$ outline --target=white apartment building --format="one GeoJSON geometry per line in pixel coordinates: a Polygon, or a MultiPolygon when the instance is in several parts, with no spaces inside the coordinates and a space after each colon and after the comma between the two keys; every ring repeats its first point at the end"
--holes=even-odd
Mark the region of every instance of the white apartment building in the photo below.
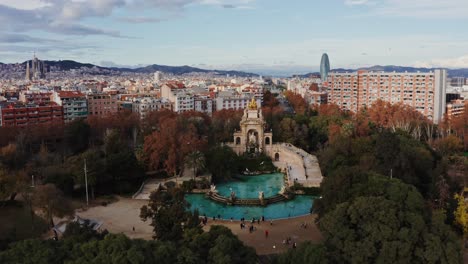
{"type": "Polygon", "coordinates": [[[185,92],[180,92],[175,95],[175,99],[173,105],[173,111],[179,113],[189,111],[193,111],[194,109],[194,97],[190,94],[184,91],[185,92]]]}
{"type": "Polygon", "coordinates": [[[82,118],[86,118],[88,114],[88,109],[86,96],[82,93],[78,91],[54,91],[51,95],[50,101],[57,103],[59,105],[63,106],[63,114],[65,122],[70,122],[76,119],[82,118]]]}
{"type": "Polygon", "coordinates": [[[194,99],[192,94],[188,92],[184,84],[176,82],[170,82],[165,84],[161,88],[161,98],[167,98],[172,104],[172,110],[176,112],[183,112],[190,111],[194,110],[194,99]]]}
{"type": "Polygon", "coordinates": [[[171,104],[167,99],[163,98],[142,97],[144,98],[133,98],[132,101],[132,112],[136,113],[141,117],[139,118],[144,119],[149,113],[153,111],[157,111],[162,109],[166,109],[171,110],[171,104]]]}
{"type": "Polygon", "coordinates": [[[194,99],[194,110],[198,112],[207,113],[205,114],[211,115],[213,111],[214,102],[213,101],[210,97],[206,96],[196,96],[194,99]]]}
{"type": "MultiPolygon", "coordinates": [[[[245,109],[248,105],[251,100],[251,98],[250,97],[238,96],[231,96],[227,97],[223,96],[218,96],[216,99],[216,109],[217,111],[225,109],[232,109],[234,110],[245,109]]],[[[257,105],[261,105],[262,101],[261,99],[257,98],[256,99],[257,105]]]]}

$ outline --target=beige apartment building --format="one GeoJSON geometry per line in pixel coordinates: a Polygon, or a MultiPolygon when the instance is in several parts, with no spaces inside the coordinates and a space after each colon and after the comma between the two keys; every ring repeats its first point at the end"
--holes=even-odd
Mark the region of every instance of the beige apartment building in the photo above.
{"type": "Polygon", "coordinates": [[[435,123],[438,123],[442,118],[445,112],[446,106],[445,95],[446,97],[446,82],[447,74],[446,70],[435,70],[434,72],[420,73],[375,72],[360,70],[360,71],[349,73],[340,73],[330,72],[326,85],[328,93],[328,103],[334,103],[344,109],[356,112],[365,106],[369,106],[379,99],[392,103],[403,103],[413,107],[435,123]]]}
{"type": "Polygon", "coordinates": [[[118,110],[117,101],[116,97],[112,95],[103,93],[98,93],[100,94],[91,94],[87,95],[88,105],[88,116],[92,116],[103,117],[109,115],[115,114],[118,110]]]}
{"type": "Polygon", "coordinates": [[[449,119],[453,117],[458,116],[464,114],[465,108],[467,104],[468,106],[468,100],[456,99],[458,100],[453,100],[449,103],[447,105],[447,115],[449,119]]]}

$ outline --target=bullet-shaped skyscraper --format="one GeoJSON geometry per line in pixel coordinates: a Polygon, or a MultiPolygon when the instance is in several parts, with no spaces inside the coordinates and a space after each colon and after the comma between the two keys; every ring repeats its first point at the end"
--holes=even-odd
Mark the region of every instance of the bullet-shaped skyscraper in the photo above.
{"type": "Polygon", "coordinates": [[[329,59],[327,53],[324,53],[322,56],[321,60],[320,69],[320,73],[322,82],[326,81],[328,76],[328,74],[330,70],[330,66],[329,59]]]}

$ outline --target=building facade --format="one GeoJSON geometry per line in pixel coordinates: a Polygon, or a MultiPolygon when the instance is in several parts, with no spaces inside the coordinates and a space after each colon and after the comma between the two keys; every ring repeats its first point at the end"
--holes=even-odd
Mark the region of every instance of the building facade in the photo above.
{"type": "MultiPolygon", "coordinates": [[[[242,96],[222,97],[221,96],[216,98],[216,109],[217,111],[222,110],[232,109],[233,110],[238,110],[247,108],[251,100],[247,97],[242,96]]],[[[257,99],[255,100],[257,105],[261,105],[261,99],[257,99]]]]}
{"type": "Polygon", "coordinates": [[[88,109],[86,96],[82,93],[77,91],[54,91],[51,96],[51,101],[52,101],[63,107],[64,121],[67,122],[71,122],[77,119],[86,118],[88,114],[88,109]]]}
{"type": "Polygon", "coordinates": [[[185,92],[180,92],[175,95],[173,105],[173,111],[179,113],[183,112],[192,111],[194,110],[194,99],[193,95],[184,91],[185,92]]]}
{"type": "Polygon", "coordinates": [[[23,127],[37,125],[50,125],[63,124],[64,120],[63,111],[63,107],[54,103],[44,104],[17,104],[10,104],[0,107],[0,126],[5,127],[23,127]]]}
{"type": "Polygon", "coordinates": [[[457,116],[462,115],[463,115],[465,111],[468,106],[468,100],[457,99],[447,103],[447,109],[446,114],[447,112],[447,117],[450,119],[457,116]]]}
{"type": "Polygon", "coordinates": [[[402,103],[411,106],[435,123],[438,123],[442,118],[445,112],[446,79],[447,75],[446,70],[436,70],[433,72],[423,73],[370,72],[361,70],[361,71],[350,73],[330,73],[326,85],[328,93],[328,103],[335,103],[343,109],[356,112],[362,108],[371,105],[378,99],[392,103],[402,103]]]}
{"type": "Polygon", "coordinates": [[[92,116],[103,117],[109,115],[115,114],[118,111],[117,100],[115,96],[108,94],[90,94],[86,96],[87,100],[88,110],[88,116],[92,116]]]}
{"type": "Polygon", "coordinates": [[[194,98],[194,110],[198,112],[207,113],[205,114],[211,115],[213,111],[213,108],[214,104],[212,99],[208,96],[198,96],[194,98]]]}
{"type": "Polygon", "coordinates": [[[167,99],[163,98],[157,98],[146,97],[142,98],[134,98],[132,104],[132,111],[140,116],[141,119],[144,119],[149,113],[153,111],[157,111],[162,109],[166,109],[171,110],[172,106],[171,104],[167,99]]]}
{"type": "Polygon", "coordinates": [[[327,80],[329,72],[330,72],[330,65],[329,58],[326,52],[322,56],[320,66],[320,73],[321,81],[323,82],[327,80]]]}
{"type": "Polygon", "coordinates": [[[47,104],[51,102],[51,97],[52,93],[51,91],[39,90],[27,90],[23,91],[19,91],[19,101],[24,103],[26,104],[30,103],[41,104],[47,104]]]}

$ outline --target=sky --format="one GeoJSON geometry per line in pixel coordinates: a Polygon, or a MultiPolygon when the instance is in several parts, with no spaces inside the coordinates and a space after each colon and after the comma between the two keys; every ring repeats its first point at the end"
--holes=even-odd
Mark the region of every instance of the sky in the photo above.
{"type": "Polygon", "coordinates": [[[332,68],[355,68],[376,65],[392,65],[428,67],[468,68],[468,0],[236,0],[0,0],[0,62],[8,63],[21,62],[31,58],[35,52],[40,59],[49,60],[69,59],[106,66],[132,66],[153,64],[172,65],[188,65],[202,68],[243,70],[264,73],[304,73],[318,70],[321,56],[325,51],[329,55],[332,68]]]}

